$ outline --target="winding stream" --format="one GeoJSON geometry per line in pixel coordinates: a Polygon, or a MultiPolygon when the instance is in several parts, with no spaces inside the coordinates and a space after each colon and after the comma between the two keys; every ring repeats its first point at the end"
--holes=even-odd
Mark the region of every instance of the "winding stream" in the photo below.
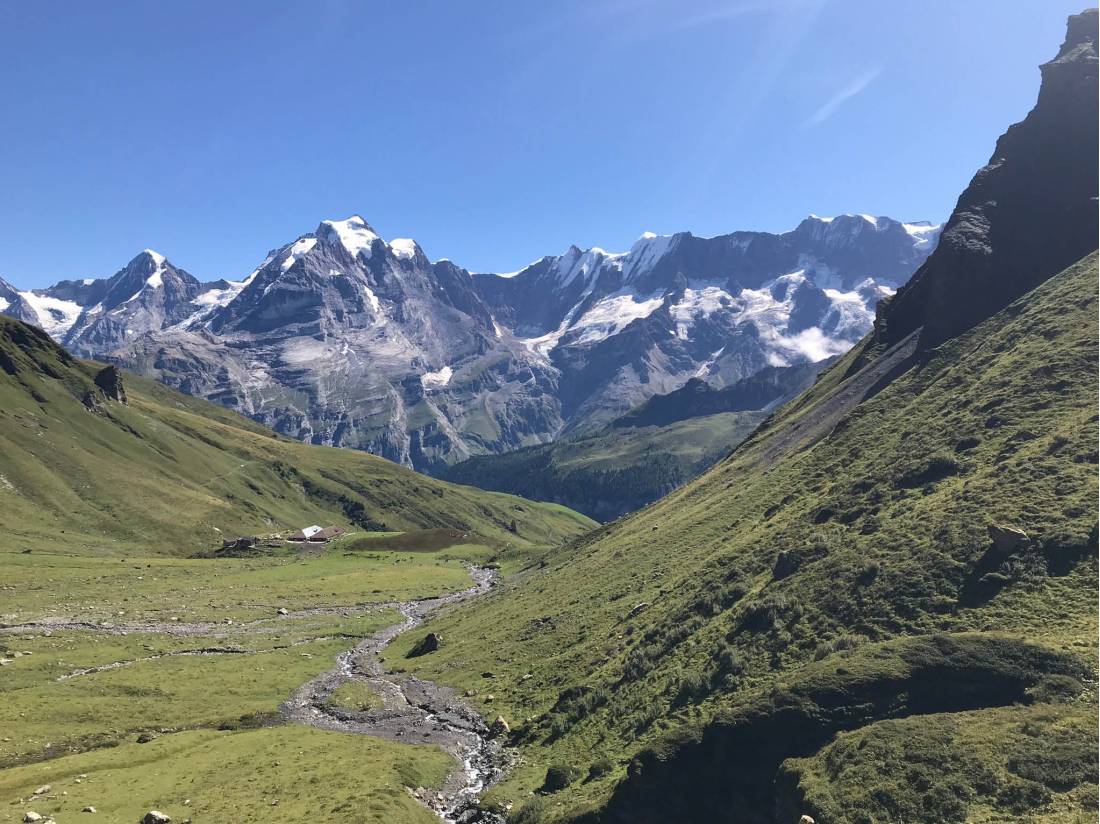
{"type": "Polygon", "coordinates": [[[453,690],[419,678],[386,673],[378,655],[395,637],[421,624],[432,611],[484,593],[494,585],[499,574],[487,568],[470,567],[473,587],[441,597],[391,604],[405,620],[378,631],[337,657],[335,666],[300,686],[280,708],[285,719],[326,730],[369,735],[406,743],[434,744],[455,757],[461,766],[450,774],[439,792],[417,791],[415,797],[449,824],[502,824],[503,817],[477,809],[477,800],[482,791],[501,776],[509,764],[509,756],[491,735],[480,714],[457,696],[453,690]],[[329,706],[326,701],[335,689],[348,682],[362,682],[381,698],[382,707],[359,711],[329,706]]]}

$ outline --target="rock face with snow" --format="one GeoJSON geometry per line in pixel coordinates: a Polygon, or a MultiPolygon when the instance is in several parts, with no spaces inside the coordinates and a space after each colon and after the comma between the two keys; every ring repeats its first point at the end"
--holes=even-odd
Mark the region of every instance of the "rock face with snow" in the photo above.
{"type": "Polygon", "coordinates": [[[82,309],[68,329],[64,331],[62,340],[68,349],[82,356],[102,356],[125,347],[131,339],[148,332],[155,332],[180,323],[190,316],[196,308],[194,301],[204,290],[203,285],[190,274],[167,261],[164,256],[151,250],[144,250],[110,278],[102,281],[61,284],[52,291],[60,299],[83,305],[82,309]]]}
{"type": "Polygon", "coordinates": [[[0,277],[0,312],[24,321],[44,328],[42,319],[20,291],[15,287],[0,277]]]}
{"type": "Polygon", "coordinates": [[[360,217],[322,222],[316,230],[276,250],[245,280],[201,294],[191,302],[209,307],[180,322],[106,353],[112,358],[186,391],[223,402],[291,437],[328,445],[360,448],[421,468],[483,452],[503,451],[550,437],[560,426],[553,370],[532,361],[523,345],[506,341],[466,271],[446,261],[432,263],[413,240],[384,242],[360,217]]]}
{"type": "Polygon", "coordinates": [[[328,221],[272,252],[247,278],[203,283],[148,249],[109,279],[62,282],[47,290],[21,291],[0,282],[0,311],[23,314],[77,353],[116,362],[188,392],[223,403],[292,437],[322,444],[361,448],[428,471],[477,454],[502,452],[601,426],[655,395],[675,391],[693,378],[723,388],[769,367],[815,362],[843,352],[871,328],[876,303],[904,283],[935,247],[939,226],[860,215],[810,217],[788,233],[739,232],[711,238],[645,235],[625,254],[572,247],[563,255],[543,258],[514,275],[472,274],[447,260],[432,262],[412,239],[384,240],[360,217],[328,221]]]}
{"type": "Polygon", "coordinates": [[[936,245],[939,227],[928,223],[905,224],[883,217],[846,215],[834,218],[807,217],[795,230],[782,234],[743,231],[707,239],[684,233],[668,236],[643,235],[627,254],[609,254],[597,248],[583,251],[573,247],[560,257],[539,260],[513,276],[475,275],[475,281],[497,319],[510,328],[532,352],[561,373],[558,395],[567,431],[582,430],[609,421],[653,395],[673,391],[694,376],[721,388],[767,367],[821,360],[843,352],[871,328],[876,303],[902,285],[936,245]]]}

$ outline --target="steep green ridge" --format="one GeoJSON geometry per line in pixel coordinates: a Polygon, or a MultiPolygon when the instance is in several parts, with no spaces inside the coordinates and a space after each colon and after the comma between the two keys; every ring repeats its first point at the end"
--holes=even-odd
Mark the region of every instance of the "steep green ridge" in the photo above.
{"type": "Polygon", "coordinates": [[[519,548],[555,544],[593,526],[589,519],[561,507],[439,482],[362,452],[310,446],[278,437],[266,429],[216,405],[183,395],[151,381],[124,374],[125,402],[111,398],[112,390],[95,385],[104,366],[73,358],[38,329],[6,317],[0,318],[0,527],[9,546],[70,552],[96,550],[190,553],[220,545],[221,536],[264,533],[316,523],[334,523],[354,530],[468,529],[489,540],[519,548]]]}
{"type": "Polygon", "coordinates": [[[567,818],[588,808],[590,821],[781,821],[794,808],[830,821],[995,819],[1030,810],[1057,821],[1095,815],[1096,771],[1061,772],[1057,753],[1085,749],[1095,737],[1096,669],[1097,261],[1093,254],[971,330],[917,357],[902,346],[849,375],[860,350],[850,353],[731,456],[690,484],[635,515],[604,527],[509,582],[494,595],[427,626],[449,640],[438,652],[404,662],[414,638],[400,639],[390,655],[419,674],[494,697],[485,709],[512,722],[525,760],[489,798],[528,806],[530,820],[567,818]],[[904,752],[888,719],[930,716],[913,748],[950,748],[952,740],[974,739],[973,768],[942,783],[933,761],[873,760],[877,753],[904,752]],[[1022,771],[999,741],[1015,740],[1023,724],[1031,731],[1033,766],[1022,771]],[[986,534],[992,523],[1023,528],[1030,539],[1002,552],[986,534]],[[859,730],[868,747],[842,749],[854,772],[834,781],[842,739],[830,740],[843,730],[859,730]],[[564,791],[532,799],[554,764],[577,777],[564,791]],[[884,776],[870,786],[851,777],[872,769],[884,776]],[[877,807],[859,806],[872,789],[877,807]]]}
{"type": "Polygon", "coordinates": [[[556,502],[604,522],[638,509],[687,482],[726,455],[767,415],[761,411],[716,413],[659,426],[606,427],[598,432],[497,455],[477,456],[440,470],[438,476],[445,480],[510,493],[537,500],[556,502]]]}

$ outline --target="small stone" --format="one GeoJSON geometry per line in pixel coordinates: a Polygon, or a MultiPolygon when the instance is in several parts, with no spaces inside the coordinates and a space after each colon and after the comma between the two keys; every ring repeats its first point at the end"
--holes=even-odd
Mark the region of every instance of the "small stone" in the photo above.
{"type": "Polygon", "coordinates": [[[490,727],[489,732],[490,736],[495,737],[506,735],[510,732],[510,728],[506,721],[502,716],[498,715],[490,727]]]}
{"type": "Polygon", "coordinates": [[[144,732],[138,736],[137,743],[142,744],[150,743],[157,738],[157,735],[150,732],[144,732]]]}
{"type": "Polygon", "coordinates": [[[799,821],[799,824],[816,824],[815,819],[808,815],[802,815],[799,821]]]}
{"type": "Polygon", "coordinates": [[[97,809],[93,806],[89,805],[90,806],[85,806],[82,810],[82,812],[89,813],[96,813],[97,809]]]}
{"type": "Polygon", "coordinates": [[[278,615],[284,616],[289,614],[289,610],[285,608],[280,608],[276,611],[278,615]]]}
{"type": "Polygon", "coordinates": [[[491,703],[495,700],[495,696],[491,694],[489,694],[484,697],[484,701],[487,703],[491,703]]]}
{"type": "Polygon", "coordinates": [[[170,824],[171,818],[167,815],[156,810],[151,810],[145,814],[141,821],[141,824],[170,824]]]}
{"type": "Polygon", "coordinates": [[[52,786],[48,784],[39,787],[34,791],[33,795],[43,795],[48,793],[52,790],[52,786]]]}
{"type": "Polygon", "coordinates": [[[44,818],[36,812],[32,811],[27,811],[24,815],[22,821],[25,822],[41,822],[44,818]]]}

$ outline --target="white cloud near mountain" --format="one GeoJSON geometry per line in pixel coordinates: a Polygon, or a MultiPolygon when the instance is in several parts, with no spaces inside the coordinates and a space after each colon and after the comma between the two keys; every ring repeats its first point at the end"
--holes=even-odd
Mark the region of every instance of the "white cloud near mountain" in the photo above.
{"type": "Polygon", "coordinates": [[[877,77],[881,73],[881,68],[875,67],[863,73],[840,88],[811,115],[805,122],[805,126],[816,126],[828,119],[844,104],[864,91],[877,77]]]}

